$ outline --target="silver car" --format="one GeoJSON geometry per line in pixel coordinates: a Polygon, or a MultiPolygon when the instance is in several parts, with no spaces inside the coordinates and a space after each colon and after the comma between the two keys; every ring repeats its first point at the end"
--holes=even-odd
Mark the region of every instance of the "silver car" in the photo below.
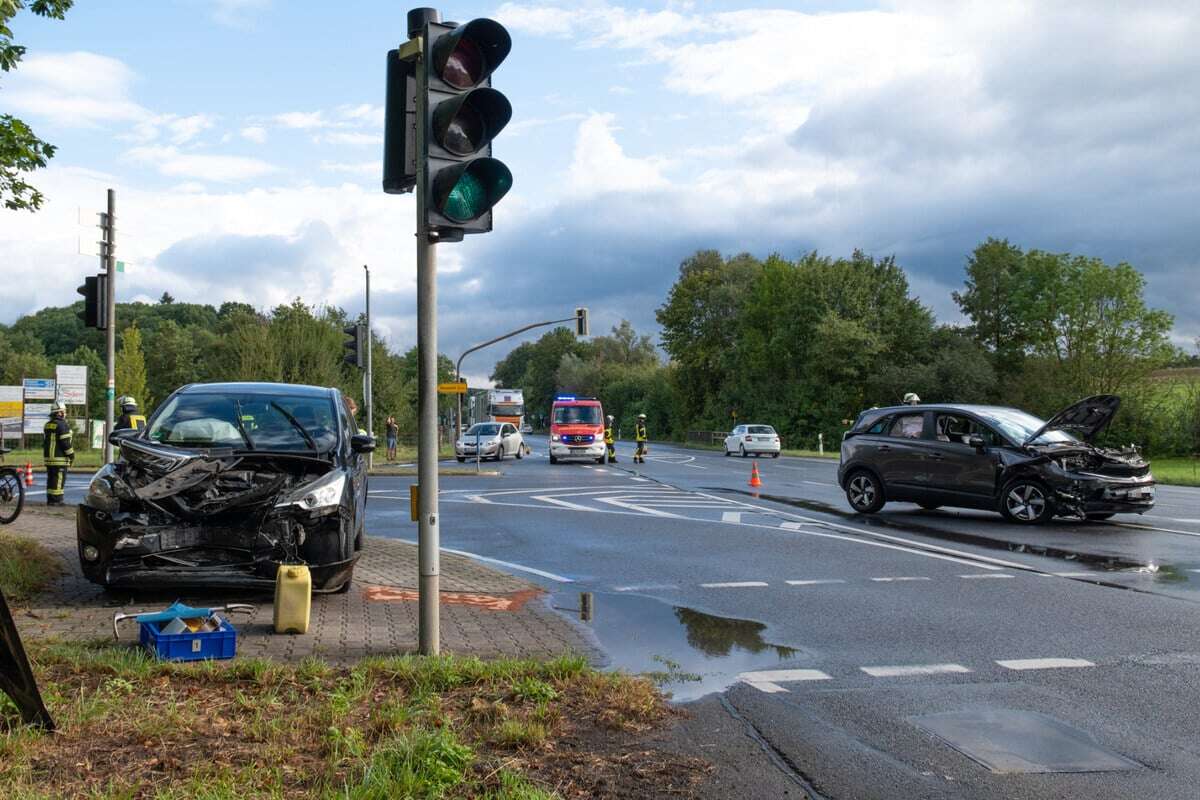
{"type": "Polygon", "coordinates": [[[499,461],[510,455],[518,459],[523,458],[525,448],[522,435],[512,423],[484,422],[473,425],[462,434],[455,444],[456,459],[460,462],[477,458],[485,460],[492,459],[499,461]]]}

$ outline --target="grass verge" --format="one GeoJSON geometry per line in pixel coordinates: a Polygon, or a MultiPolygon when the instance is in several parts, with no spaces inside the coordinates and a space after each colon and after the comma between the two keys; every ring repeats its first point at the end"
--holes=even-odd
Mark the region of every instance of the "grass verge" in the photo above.
{"type": "Polygon", "coordinates": [[[689,796],[712,769],[700,759],[657,751],[638,740],[675,714],[647,679],[594,672],[581,657],[543,662],[446,657],[369,659],[352,668],[336,668],[312,658],[293,666],[252,659],[223,663],[171,664],[157,662],[138,650],[120,646],[34,643],[30,653],[44,697],[59,726],[52,736],[20,727],[14,707],[0,698],[0,796],[14,800],[57,797],[254,798],[261,797],[374,798],[484,798],[488,800],[546,800],[561,797],[636,797],[689,796]]]}
{"type": "Polygon", "coordinates": [[[1151,458],[1151,470],[1157,482],[1163,484],[1190,486],[1200,486],[1200,459],[1181,457],[1176,458],[1151,458]]]}
{"type": "MultiPolygon", "coordinates": [[[[42,449],[30,449],[15,449],[4,455],[4,465],[9,466],[18,466],[23,467],[27,462],[32,464],[35,472],[44,472],[42,449]]],[[[103,462],[103,450],[77,449],[72,469],[78,470],[94,470],[99,468],[103,462]]]]}
{"type": "Polygon", "coordinates": [[[15,603],[24,602],[43,589],[63,571],[60,559],[35,541],[19,537],[0,531],[0,585],[9,601],[15,603]]]}

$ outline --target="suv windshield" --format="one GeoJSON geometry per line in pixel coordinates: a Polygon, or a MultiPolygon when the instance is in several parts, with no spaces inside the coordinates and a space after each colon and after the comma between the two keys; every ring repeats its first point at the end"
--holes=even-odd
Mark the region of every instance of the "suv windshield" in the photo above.
{"type": "Polygon", "coordinates": [[[328,398],[254,394],[187,393],[175,396],[155,418],[147,432],[149,440],[180,447],[230,447],[247,450],[327,452],[336,447],[338,437],[333,405],[328,398]]]}
{"type": "Polygon", "coordinates": [[[494,422],[489,424],[476,424],[470,427],[464,435],[469,436],[493,436],[497,435],[500,426],[494,422]]]}
{"type": "MultiPolygon", "coordinates": [[[[989,409],[985,412],[976,412],[995,425],[1010,440],[1019,445],[1024,443],[1045,424],[1045,421],[1025,412],[1015,409],[989,409]]],[[[1058,443],[1078,443],[1079,440],[1067,432],[1059,430],[1051,430],[1040,435],[1033,443],[1049,444],[1058,443]]]]}
{"type": "Polygon", "coordinates": [[[584,406],[573,405],[569,406],[557,406],[553,412],[553,424],[582,424],[599,425],[601,420],[601,407],[593,405],[584,406]]]}

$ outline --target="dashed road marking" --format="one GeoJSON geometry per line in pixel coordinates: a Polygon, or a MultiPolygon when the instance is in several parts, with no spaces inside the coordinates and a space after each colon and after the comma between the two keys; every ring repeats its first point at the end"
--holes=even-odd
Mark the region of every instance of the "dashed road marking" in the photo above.
{"type": "Polygon", "coordinates": [[[820,585],[833,584],[843,584],[847,581],[840,579],[810,579],[806,580],[786,580],[785,583],[789,585],[798,586],[820,585]]]}
{"type": "Polygon", "coordinates": [[[737,581],[735,582],[727,582],[705,583],[699,584],[703,588],[757,588],[770,586],[767,582],[757,581],[737,581]]]}
{"type": "Polygon", "coordinates": [[[1030,670],[1064,668],[1079,668],[1096,666],[1093,662],[1084,659],[1066,658],[1036,658],[1032,659],[996,660],[997,664],[1010,670],[1030,670]]]}
{"type": "Polygon", "coordinates": [[[890,677],[955,673],[968,673],[972,671],[963,665],[949,663],[947,664],[908,665],[864,667],[860,667],[861,671],[873,677],[890,677]]]}
{"type": "Polygon", "coordinates": [[[1042,573],[1048,576],[1070,578],[1087,577],[1092,578],[1097,577],[1097,573],[1093,572],[1088,572],[1076,571],[1074,572],[1060,572],[1042,573]]]}
{"type": "Polygon", "coordinates": [[[615,592],[632,592],[661,590],[669,590],[678,589],[678,586],[674,584],[645,584],[641,585],[634,585],[613,587],[615,592]]]}
{"type": "Polygon", "coordinates": [[[871,581],[876,582],[901,582],[924,581],[930,581],[932,578],[920,576],[898,576],[894,577],[876,577],[870,578],[871,581]]]}
{"type": "Polygon", "coordinates": [[[784,529],[793,530],[800,530],[806,527],[814,524],[815,523],[786,521],[786,522],[781,523],[780,527],[784,529]]]}
{"type": "Polygon", "coordinates": [[[1014,575],[1002,573],[984,573],[982,574],[965,574],[957,576],[963,579],[1009,579],[1016,577],[1014,575]]]}
{"type": "Polygon", "coordinates": [[[809,681],[830,680],[831,676],[824,672],[814,669],[790,669],[788,670],[773,670],[744,672],[739,674],[738,679],[750,683],[773,683],[799,681],[809,681]]]}
{"type": "Polygon", "coordinates": [[[726,511],[722,513],[722,522],[736,523],[740,523],[742,514],[736,511],[726,511]]]}

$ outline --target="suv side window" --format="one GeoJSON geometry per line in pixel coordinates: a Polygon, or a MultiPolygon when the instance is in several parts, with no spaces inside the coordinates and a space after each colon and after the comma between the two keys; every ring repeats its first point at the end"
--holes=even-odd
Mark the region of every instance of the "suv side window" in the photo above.
{"type": "Polygon", "coordinates": [[[884,417],[871,426],[866,432],[868,434],[884,434],[890,427],[892,420],[890,417],[884,417]]]}
{"type": "Polygon", "coordinates": [[[950,414],[939,414],[936,419],[935,428],[937,441],[968,445],[971,436],[978,435],[982,437],[987,446],[997,446],[1003,443],[1000,437],[990,428],[968,417],[950,414]]]}
{"type": "Polygon", "coordinates": [[[888,434],[893,437],[918,439],[922,437],[924,425],[924,413],[900,415],[894,418],[888,434]]]}

